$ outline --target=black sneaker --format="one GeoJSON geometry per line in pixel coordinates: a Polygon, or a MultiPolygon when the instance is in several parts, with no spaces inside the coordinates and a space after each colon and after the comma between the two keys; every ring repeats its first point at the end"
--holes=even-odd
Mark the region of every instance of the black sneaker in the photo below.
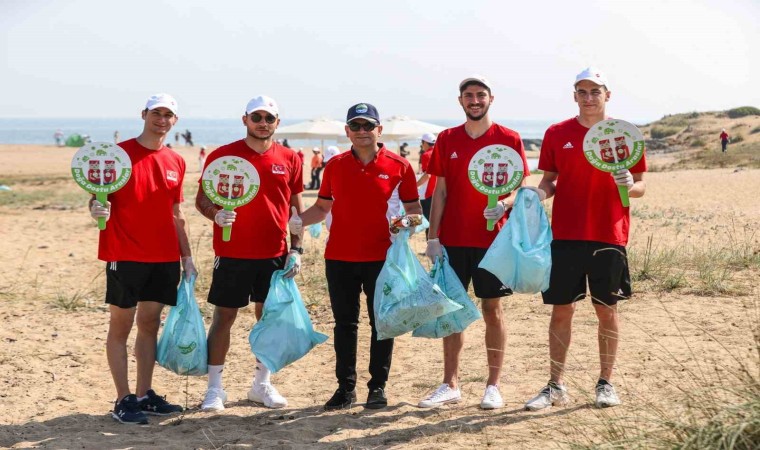
{"type": "Polygon", "coordinates": [[[366,401],[365,408],[370,409],[381,409],[387,407],[387,398],[383,388],[373,388],[369,393],[366,401]]]}
{"type": "Polygon", "coordinates": [[[133,394],[129,394],[119,401],[115,402],[115,406],[111,416],[116,420],[124,424],[148,424],[148,419],[141,409],[137,397],[133,394]]]}
{"type": "Polygon", "coordinates": [[[159,396],[150,388],[146,393],[147,397],[139,402],[139,405],[142,411],[150,415],[167,415],[181,412],[184,410],[183,406],[171,404],[165,400],[165,396],[159,396]]]}
{"type": "Polygon", "coordinates": [[[348,391],[342,388],[338,388],[335,392],[331,398],[324,406],[324,410],[335,410],[340,409],[351,408],[352,404],[356,402],[357,399],[356,390],[348,391]]]}

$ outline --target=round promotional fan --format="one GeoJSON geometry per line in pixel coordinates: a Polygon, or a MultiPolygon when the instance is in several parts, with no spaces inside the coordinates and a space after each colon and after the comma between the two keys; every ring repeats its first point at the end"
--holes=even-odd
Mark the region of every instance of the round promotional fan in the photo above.
{"type": "MultiPolygon", "coordinates": [[[[588,162],[601,171],[613,173],[625,169],[630,169],[638,163],[644,154],[645,146],[643,134],[636,126],[622,120],[611,119],[601,121],[592,126],[586,134],[583,143],[583,152],[588,162]]],[[[628,190],[626,186],[617,186],[623,206],[628,207],[629,203],[628,190]]]]}
{"type": "MultiPolygon", "coordinates": [[[[83,146],[74,154],[71,164],[71,171],[75,182],[86,191],[94,195],[101,204],[106,205],[108,194],[118,191],[127,184],[132,172],[132,166],[130,158],[122,148],[114,144],[105,142],[93,142],[83,146]]],[[[103,231],[106,227],[105,218],[98,218],[98,228],[103,231]]]]}
{"type": "MultiPolygon", "coordinates": [[[[519,153],[511,147],[496,144],[484,147],[474,154],[468,165],[468,177],[473,187],[479,192],[488,196],[488,208],[496,207],[499,196],[509,193],[520,186],[524,175],[524,166],[523,161],[519,153]]],[[[494,220],[487,220],[487,228],[490,231],[494,229],[494,220]]]]}
{"type": "MultiPolygon", "coordinates": [[[[217,159],[208,164],[202,175],[202,190],[211,201],[227,210],[231,211],[252,201],[259,191],[260,183],[260,177],[254,166],[248,161],[238,157],[226,156],[217,159]]],[[[231,227],[223,227],[223,241],[228,242],[231,236],[231,227]]]]}

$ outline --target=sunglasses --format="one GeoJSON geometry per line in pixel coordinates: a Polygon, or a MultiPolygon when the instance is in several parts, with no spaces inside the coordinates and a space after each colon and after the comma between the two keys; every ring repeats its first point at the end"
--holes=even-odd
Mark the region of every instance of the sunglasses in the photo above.
{"type": "Polygon", "coordinates": [[[255,112],[249,115],[250,120],[255,123],[259,123],[262,119],[266,121],[267,124],[273,124],[277,119],[278,118],[270,114],[265,115],[267,116],[263,116],[259,113],[255,112]]]}
{"type": "Polygon", "coordinates": [[[370,122],[366,122],[362,124],[355,122],[351,122],[347,125],[351,131],[356,132],[362,129],[367,132],[369,132],[373,130],[378,126],[370,122]]]}

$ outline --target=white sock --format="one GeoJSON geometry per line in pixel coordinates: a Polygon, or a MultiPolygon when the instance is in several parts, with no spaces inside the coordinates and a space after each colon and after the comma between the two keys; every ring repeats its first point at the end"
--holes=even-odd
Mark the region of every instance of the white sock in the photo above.
{"type": "Polygon", "coordinates": [[[224,366],[224,364],[220,365],[208,365],[208,388],[215,388],[222,389],[222,377],[224,366]]]}
{"type": "Polygon", "coordinates": [[[265,367],[263,363],[257,361],[255,368],[254,385],[269,384],[270,382],[270,376],[271,372],[265,367]]]}

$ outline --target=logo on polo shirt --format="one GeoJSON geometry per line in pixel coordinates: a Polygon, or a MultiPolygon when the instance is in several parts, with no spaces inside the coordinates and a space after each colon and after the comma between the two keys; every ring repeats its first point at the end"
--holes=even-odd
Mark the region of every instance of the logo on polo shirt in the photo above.
{"type": "Polygon", "coordinates": [[[272,173],[275,174],[285,174],[285,167],[284,165],[276,164],[272,164],[272,173]]]}
{"type": "Polygon", "coordinates": [[[176,171],[170,170],[166,170],[166,178],[171,181],[177,182],[178,180],[178,174],[176,171]]]}
{"type": "Polygon", "coordinates": [[[385,179],[386,180],[390,178],[389,175],[385,174],[379,174],[378,177],[382,179],[385,179]]]}
{"type": "Polygon", "coordinates": [[[563,147],[563,149],[570,149],[575,148],[569,140],[563,147]]]}
{"type": "Polygon", "coordinates": [[[450,159],[458,159],[458,156],[456,152],[453,152],[450,157],[450,159]]]}

